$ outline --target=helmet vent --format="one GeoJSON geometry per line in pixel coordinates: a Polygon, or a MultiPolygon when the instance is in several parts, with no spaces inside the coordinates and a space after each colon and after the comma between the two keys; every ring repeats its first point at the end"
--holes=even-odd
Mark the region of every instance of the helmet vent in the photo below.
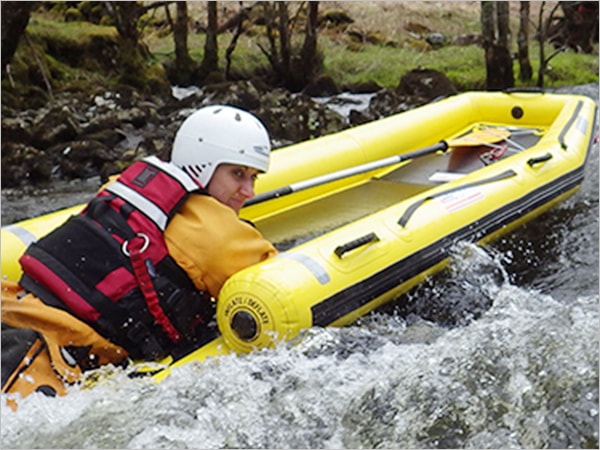
{"type": "Polygon", "coordinates": [[[192,177],[196,178],[200,175],[199,174],[198,172],[202,172],[200,171],[197,172],[194,167],[190,166],[186,166],[185,168],[192,176],[192,177]]]}
{"type": "Polygon", "coordinates": [[[238,113],[236,113],[235,116],[235,120],[239,122],[241,121],[241,115],[238,113]]]}

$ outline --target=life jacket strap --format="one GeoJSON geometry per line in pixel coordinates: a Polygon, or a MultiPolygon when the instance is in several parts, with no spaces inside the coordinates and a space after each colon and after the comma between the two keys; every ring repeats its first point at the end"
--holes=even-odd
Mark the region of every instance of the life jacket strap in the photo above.
{"type": "Polygon", "coordinates": [[[183,336],[173,325],[159,304],[159,299],[153,284],[145,261],[142,254],[147,248],[149,244],[149,238],[143,233],[138,233],[135,237],[125,242],[122,247],[125,254],[129,256],[135,276],[141,291],[147,304],[149,311],[165,333],[174,343],[182,342],[183,336]]]}

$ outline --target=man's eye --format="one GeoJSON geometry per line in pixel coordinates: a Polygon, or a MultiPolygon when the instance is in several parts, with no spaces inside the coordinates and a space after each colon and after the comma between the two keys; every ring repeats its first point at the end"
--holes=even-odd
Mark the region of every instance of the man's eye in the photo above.
{"type": "Polygon", "coordinates": [[[239,178],[243,178],[244,174],[244,173],[241,169],[237,169],[233,171],[233,173],[234,175],[239,178]]]}

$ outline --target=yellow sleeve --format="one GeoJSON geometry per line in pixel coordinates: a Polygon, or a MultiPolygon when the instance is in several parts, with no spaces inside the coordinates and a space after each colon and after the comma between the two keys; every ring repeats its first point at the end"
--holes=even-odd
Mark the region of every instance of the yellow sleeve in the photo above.
{"type": "Polygon", "coordinates": [[[240,270],[276,254],[277,250],[252,226],[240,220],[232,209],[222,204],[210,196],[202,195],[191,195],[172,219],[165,231],[165,240],[169,253],[186,272],[198,289],[208,291],[213,297],[217,298],[222,286],[229,277],[240,270]]]}

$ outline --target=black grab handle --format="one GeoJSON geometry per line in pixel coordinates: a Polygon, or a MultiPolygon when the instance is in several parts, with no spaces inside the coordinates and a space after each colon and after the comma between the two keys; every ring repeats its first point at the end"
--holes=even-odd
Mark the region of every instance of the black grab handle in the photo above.
{"type": "Polygon", "coordinates": [[[537,164],[545,162],[549,160],[553,157],[551,153],[545,153],[547,154],[537,157],[530,158],[527,162],[527,164],[531,167],[532,167],[537,164]]]}
{"type": "Polygon", "coordinates": [[[373,232],[358,238],[345,244],[338,246],[333,252],[340,258],[346,253],[369,243],[379,241],[378,236],[373,232]]]}
{"type": "Polygon", "coordinates": [[[502,90],[505,93],[511,94],[516,93],[536,93],[545,94],[546,92],[547,91],[543,88],[537,87],[514,87],[510,88],[506,88],[502,90]]]}

